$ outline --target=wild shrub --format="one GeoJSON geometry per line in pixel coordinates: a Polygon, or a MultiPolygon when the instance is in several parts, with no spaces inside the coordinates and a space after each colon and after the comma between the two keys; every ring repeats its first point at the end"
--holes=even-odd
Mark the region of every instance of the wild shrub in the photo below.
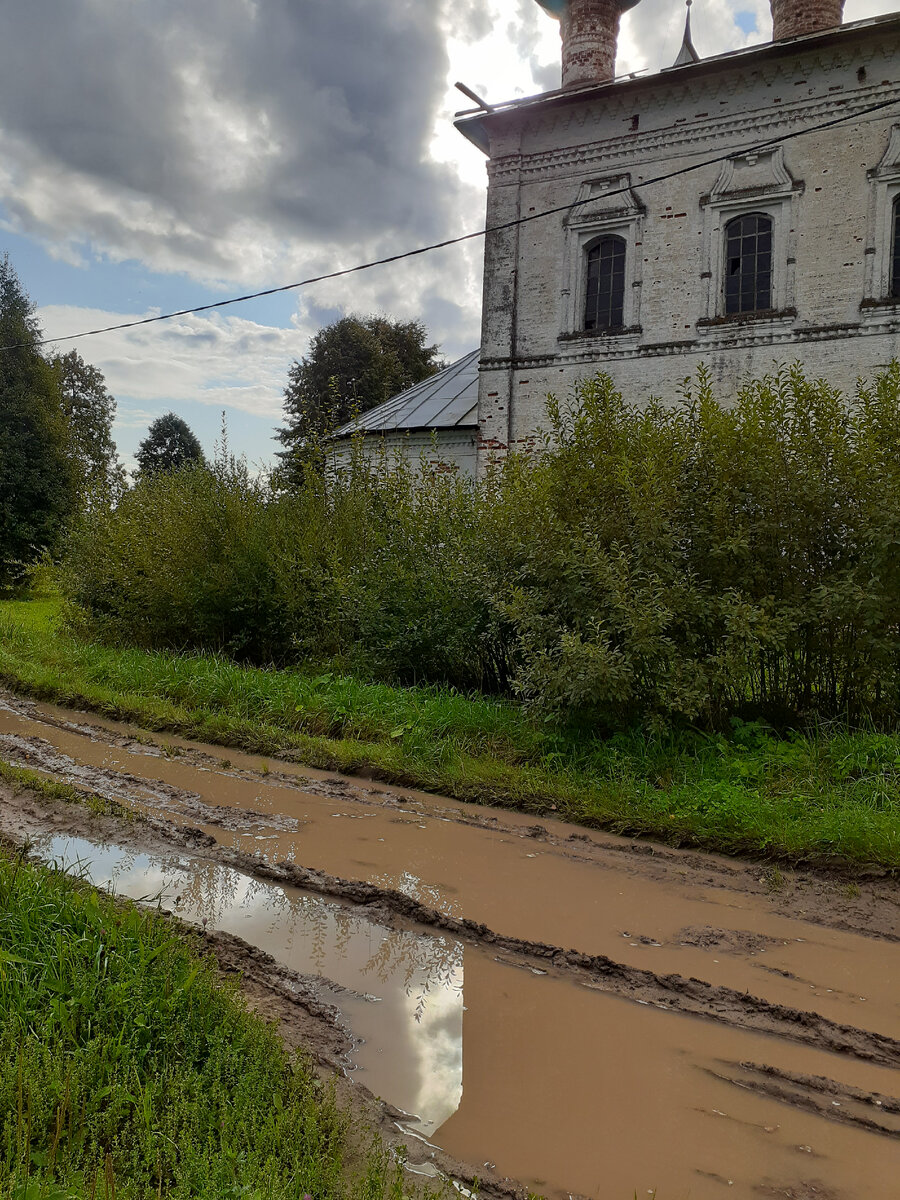
{"type": "Polygon", "coordinates": [[[474,483],[406,462],[378,464],[357,451],[341,473],[308,466],[296,492],[279,492],[266,477],[252,478],[243,463],[222,455],[210,466],[188,467],[139,481],[114,510],[86,518],[72,537],[62,573],[66,593],[87,629],[107,639],[151,648],[200,648],[259,663],[345,661],[368,673],[405,680],[444,680],[462,687],[496,688],[506,677],[502,649],[491,634],[491,589],[480,539],[483,501],[474,483]]]}
{"type": "Polygon", "coordinates": [[[723,729],[733,717],[787,725],[814,714],[894,721],[900,709],[900,365],[849,399],[794,366],[748,384],[732,404],[719,403],[704,371],[669,402],[627,403],[604,375],[583,382],[566,402],[549,401],[547,435],[538,453],[512,456],[479,484],[402,459],[368,458],[359,446],[340,470],[311,461],[294,491],[284,492],[224,454],[213,464],[141,482],[110,512],[89,517],[72,540],[65,570],[66,590],[93,632],[150,648],[204,648],[258,663],[331,663],[376,677],[512,693],[549,716],[601,728],[689,721],[723,729]]]}
{"type": "Polygon", "coordinates": [[[605,376],[583,383],[566,406],[550,400],[548,450],[534,466],[509,465],[501,492],[510,517],[504,551],[509,585],[503,605],[517,637],[517,690],[541,706],[618,725],[636,718],[684,718],[722,726],[730,716],[762,715],[778,723],[815,711],[828,714],[897,713],[900,670],[898,519],[900,515],[900,369],[895,365],[870,389],[862,387],[850,402],[822,381],[809,381],[798,365],[747,385],[730,407],[715,401],[708,376],[702,372],[674,406],[627,404],[605,376]]]}
{"type": "Polygon", "coordinates": [[[452,472],[437,472],[409,461],[370,463],[357,456],[354,466],[330,481],[331,514],[339,539],[334,562],[338,577],[343,654],[403,681],[441,681],[467,688],[493,690],[506,683],[508,671],[503,640],[497,633],[493,613],[493,581],[495,567],[487,536],[489,523],[484,495],[471,481],[452,472]]]}
{"type": "Polygon", "coordinates": [[[277,593],[271,566],[266,487],[251,477],[242,463],[221,461],[214,470],[192,464],[142,480],[124,495],[114,510],[87,517],[73,535],[62,574],[67,594],[87,615],[102,637],[148,646],[219,648],[239,656],[271,658],[288,637],[282,599],[277,593]]]}

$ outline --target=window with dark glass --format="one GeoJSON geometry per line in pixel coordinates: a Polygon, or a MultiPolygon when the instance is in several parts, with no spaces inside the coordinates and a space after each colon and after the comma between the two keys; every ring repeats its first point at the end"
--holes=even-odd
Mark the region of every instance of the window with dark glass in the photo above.
{"type": "Polygon", "coordinates": [[[900,196],[893,203],[893,235],[891,265],[891,286],[890,295],[895,298],[900,298],[900,196]]]}
{"type": "Polygon", "coordinates": [[[772,309],[772,222],[769,217],[758,214],[747,214],[730,220],[725,228],[725,269],[724,294],[726,314],[737,314],[772,309]]]}
{"type": "Polygon", "coordinates": [[[588,251],[587,258],[587,289],[584,326],[586,330],[609,330],[621,328],[624,324],[625,270],[626,244],[623,238],[616,236],[608,236],[603,238],[588,251]]]}

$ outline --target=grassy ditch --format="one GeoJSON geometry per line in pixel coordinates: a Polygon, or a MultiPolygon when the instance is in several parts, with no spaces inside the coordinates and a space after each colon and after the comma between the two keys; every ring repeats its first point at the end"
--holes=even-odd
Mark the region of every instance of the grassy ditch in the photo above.
{"type": "Polygon", "coordinates": [[[0,607],[0,676],[8,685],[38,698],[88,709],[149,728],[271,756],[284,755],[316,767],[368,774],[462,799],[564,818],[587,826],[728,852],[852,869],[873,865],[900,870],[900,735],[830,726],[781,738],[762,724],[735,724],[730,737],[685,731],[653,736],[637,731],[605,738],[531,722],[516,705],[435,687],[399,688],[338,675],[244,668],[218,657],[120,649],[76,640],[59,629],[46,606],[37,613],[22,604],[0,607]]]}
{"type": "Polygon", "coordinates": [[[0,1196],[7,1200],[81,1200],[87,1198],[269,1197],[273,1200],[398,1200],[405,1194],[400,1172],[378,1141],[361,1154],[349,1121],[303,1059],[290,1057],[272,1028],[247,1012],[235,987],[219,981],[213,962],[190,949],[162,917],[116,901],[56,871],[0,851],[0,1196]]]}

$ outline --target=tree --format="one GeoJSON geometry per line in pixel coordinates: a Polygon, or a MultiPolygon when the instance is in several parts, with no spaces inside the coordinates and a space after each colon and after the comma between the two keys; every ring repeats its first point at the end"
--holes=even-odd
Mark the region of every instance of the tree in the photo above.
{"type": "Polygon", "coordinates": [[[87,510],[113,502],[119,498],[125,485],[124,469],[121,464],[112,437],[112,424],[115,412],[115,401],[107,389],[103,375],[97,368],[86,363],[75,350],[51,360],[57,376],[69,437],[69,455],[77,484],[80,507],[87,510]]]}
{"type": "Polygon", "coordinates": [[[277,434],[285,449],[280,454],[289,483],[296,475],[297,459],[310,442],[324,437],[357,414],[364,412],[435,373],[441,366],[436,345],[426,345],[427,334],[423,323],[394,321],[385,317],[349,315],[323,328],[312,340],[308,356],[291,364],[285,395],[286,424],[277,434]]]}
{"type": "Polygon", "coordinates": [[[136,456],[141,477],[148,478],[161,472],[172,471],[188,464],[205,465],[205,459],[199,441],[183,419],[170,412],[156,419],[149,428],[146,438],[140,443],[136,456]]]}
{"type": "Polygon", "coordinates": [[[20,580],[24,566],[45,550],[54,548],[74,503],[74,482],[72,465],[68,455],[68,431],[56,372],[40,353],[41,330],[34,316],[34,306],[24,291],[7,255],[0,259],[0,588],[9,588],[20,580]]]}

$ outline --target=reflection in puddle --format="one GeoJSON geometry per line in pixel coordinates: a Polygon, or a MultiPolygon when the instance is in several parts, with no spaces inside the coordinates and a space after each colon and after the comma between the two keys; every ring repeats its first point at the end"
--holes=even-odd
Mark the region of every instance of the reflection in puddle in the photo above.
{"type": "Polygon", "coordinates": [[[276,884],[255,880],[229,867],[182,856],[150,856],[75,838],[53,837],[38,844],[41,851],[91,880],[134,898],[158,898],[188,918],[237,934],[301,973],[321,973],[346,990],[326,994],[365,1043],[353,1052],[360,1079],[376,1094],[420,1118],[417,1130],[464,1162],[495,1163],[499,1174],[520,1180],[533,1192],[560,1198],[575,1192],[610,1200],[656,1195],[662,1200],[759,1200],[760,1196],[861,1200],[896,1200],[900,1170],[900,1138],[833,1122],[804,1107],[786,1103],[748,1088],[742,1063],[770,1063],[797,1076],[819,1077],[890,1096],[897,1088],[893,1070],[765,1036],[628,1002],[551,973],[536,975],[479,947],[466,947],[463,1005],[463,945],[451,938],[379,927],[346,906],[276,884]]]}
{"type": "Polygon", "coordinates": [[[40,855],[116,894],[171,907],[184,919],[240,936],[300,973],[322,976],[351,992],[334,997],[354,1033],[365,1040],[354,1054],[355,1065],[369,1088],[419,1118],[415,1127],[429,1135],[458,1109],[462,1092],[463,947],[456,939],[388,929],[356,914],[351,908],[279,884],[257,880],[229,867],[178,856],[165,857],[136,853],[115,845],[93,843],[85,839],[55,836],[36,843],[40,855]]]}

